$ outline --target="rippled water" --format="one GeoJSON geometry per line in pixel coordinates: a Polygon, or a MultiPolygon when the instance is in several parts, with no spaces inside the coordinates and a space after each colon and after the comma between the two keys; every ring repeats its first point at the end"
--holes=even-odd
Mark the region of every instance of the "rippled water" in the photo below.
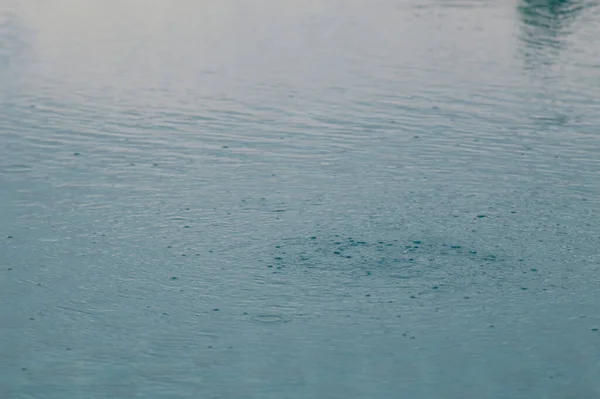
{"type": "Polygon", "coordinates": [[[520,1],[233,1],[6,1],[0,5],[0,377],[1,398],[552,398],[599,398],[600,304],[600,134],[600,10],[593,1],[526,0],[520,1]]]}

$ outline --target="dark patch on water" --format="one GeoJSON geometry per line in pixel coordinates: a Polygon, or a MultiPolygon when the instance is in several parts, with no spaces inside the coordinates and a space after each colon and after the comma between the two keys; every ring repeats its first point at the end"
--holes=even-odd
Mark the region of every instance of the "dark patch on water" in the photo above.
{"type": "Polygon", "coordinates": [[[299,271],[341,273],[355,275],[357,279],[374,278],[398,279],[398,284],[425,285],[431,289],[439,291],[442,287],[470,285],[474,286],[483,282],[487,285],[502,285],[510,281],[516,283],[514,270],[515,264],[502,248],[495,248],[495,253],[490,253],[488,248],[475,248],[467,242],[458,243],[454,240],[445,240],[438,238],[418,238],[404,237],[379,239],[356,237],[339,238],[339,235],[332,235],[329,239],[309,235],[305,237],[289,238],[276,243],[270,262],[265,262],[268,267],[275,267],[283,272],[299,271]]]}

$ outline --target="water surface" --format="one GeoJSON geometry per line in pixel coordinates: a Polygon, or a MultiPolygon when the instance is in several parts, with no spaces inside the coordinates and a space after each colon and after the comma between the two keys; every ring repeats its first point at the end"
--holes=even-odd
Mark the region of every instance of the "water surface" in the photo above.
{"type": "Polygon", "coordinates": [[[0,356],[0,398],[394,398],[599,398],[600,304],[600,162],[599,9],[593,1],[271,1],[51,1],[6,1],[0,8],[0,356]]]}

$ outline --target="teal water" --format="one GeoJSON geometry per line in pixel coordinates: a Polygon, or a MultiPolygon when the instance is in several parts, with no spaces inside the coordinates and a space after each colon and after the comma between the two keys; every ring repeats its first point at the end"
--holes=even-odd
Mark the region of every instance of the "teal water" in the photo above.
{"type": "Polygon", "coordinates": [[[600,157],[600,8],[592,1],[527,0],[498,2],[465,0],[165,1],[6,0],[0,7],[0,398],[468,398],[599,398],[600,365],[600,157]]]}

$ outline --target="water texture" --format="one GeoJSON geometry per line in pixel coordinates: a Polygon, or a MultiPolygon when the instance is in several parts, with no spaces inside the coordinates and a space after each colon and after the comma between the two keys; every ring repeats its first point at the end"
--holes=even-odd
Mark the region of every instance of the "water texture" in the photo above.
{"type": "Polygon", "coordinates": [[[457,398],[598,398],[600,367],[600,156],[600,9],[594,0],[534,0],[489,1],[455,0],[176,1],[6,0],[0,8],[0,399],[51,398],[457,398]]]}

